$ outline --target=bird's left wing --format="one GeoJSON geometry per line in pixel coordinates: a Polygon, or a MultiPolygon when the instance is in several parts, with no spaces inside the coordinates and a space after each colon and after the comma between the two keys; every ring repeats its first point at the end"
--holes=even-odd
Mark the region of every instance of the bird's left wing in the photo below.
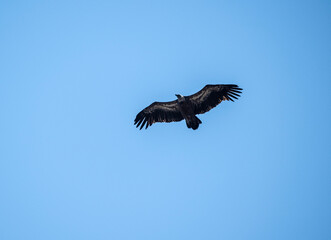
{"type": "Polygon", "coordinates": [[[170,102],[155,102],[138,113],[134,121],[134,124],[138,126],[135,127],[140,127],[140,131],[144,126],[146,123],[146,129],[154,123],[157,122],[171,122],[184,120],[183,119],[182,115],[177,105],[176,101],[172,101],[170,102]]]}
{"type": "Polygon", "coordinates": [[[238,99],[238,98],[242,92],[240,91],[243,90],[236,85],[234,84],[218,84],[216,85],[207,85],[202,89],[198,92],[192,95],[186,97],[186,99],[190,101],[194,107],[194,113],[197,114],[201,114],[206,112],[215,107],[220,103],[227,100],[234,101],[233,99],[238,99]]]}

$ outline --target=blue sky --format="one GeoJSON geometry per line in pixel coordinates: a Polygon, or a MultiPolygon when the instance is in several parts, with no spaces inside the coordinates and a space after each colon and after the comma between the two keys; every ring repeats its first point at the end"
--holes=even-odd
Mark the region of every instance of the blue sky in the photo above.
{"type": "Polygon", "coordinates": [[[331,55],[331,1],[91,1],[0,1],[0,112],[0,239],[16,239],[124,239],[192,239],[330,239],[331,203],[330,101],[331,55]],[[206,114],[199,116],[203,123],[197,131],[187,129],[184,122],[168,124],[155,124],[146,131],[139,131],[133,125],[134,116],[151,102],[173,100],[176,93],[188,95],[200,90],[205,84],[235,83],[244,89],[242,96],[236,103],[226,102],[206,114]]]}

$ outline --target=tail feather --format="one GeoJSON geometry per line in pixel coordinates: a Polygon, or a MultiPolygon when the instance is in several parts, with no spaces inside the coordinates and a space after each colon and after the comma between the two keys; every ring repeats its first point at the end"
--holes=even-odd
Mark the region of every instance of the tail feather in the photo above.
{"type": "Polygon", "coordinates": [[[192,128],[194,130],[198,129],[199,125],[200,124],[202,123],[200,119],[198,117],[194,116],[191,116],[186,119],[186,123],[188,128],[192,128]]]}

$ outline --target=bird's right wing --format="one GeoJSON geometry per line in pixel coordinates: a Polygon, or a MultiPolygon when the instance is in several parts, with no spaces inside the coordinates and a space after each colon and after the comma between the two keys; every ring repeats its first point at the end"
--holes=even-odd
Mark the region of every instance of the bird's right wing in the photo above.
{"type": "Polygon", "coordinates": [[[138,113],[134,121],[134,124],[138,126],[135,127],[140,127],[140,131],[144,126],[146,123],[146,129],[154,123],[157,122],[171,122],[184,120],[175,100],[170,102],[155,102],[138,113]]]}

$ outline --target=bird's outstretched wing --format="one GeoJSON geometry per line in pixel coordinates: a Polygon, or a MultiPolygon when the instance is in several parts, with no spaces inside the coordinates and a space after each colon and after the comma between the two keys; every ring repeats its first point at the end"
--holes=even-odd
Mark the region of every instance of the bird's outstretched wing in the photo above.
{"type": "Polygon", "coordinates": [[[192,95],[186,97],[186,99],[191,101],[191,102],[194,107],[194,113],[197,114],[201,114],[206,112],[215,107],[220,103],[223,101],[228,100],[235,101],[232,99],[238,99],[238,98],[242,92],[240,91],[243,90],[236,85],[234,84],[220,84],[218,85],[207,85],[202,89],[198,92],[192,95]]]}
{"type": "Polygon", "coordinates": [[[182,115],[177,105],[176,101],[172,101],[170,102],[155,102],[138,113],[134,121],[134,124],[138,126],[135,127],[140,127],[140,131],[144,126],[146,123],[146,129],[154,123],[157,122],[171,122],[184,120],[183,119],[182,115]]]}

